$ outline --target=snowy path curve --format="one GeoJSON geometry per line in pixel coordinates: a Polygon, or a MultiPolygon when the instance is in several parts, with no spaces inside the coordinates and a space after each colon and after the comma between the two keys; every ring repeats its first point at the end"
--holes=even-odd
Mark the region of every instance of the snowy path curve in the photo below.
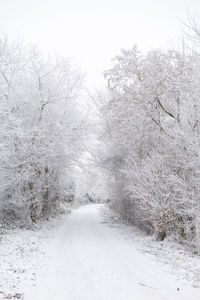
{"type": "Polygon", "coordinates": [[[161,270],[159,266],[137,250],[133,243],[129,243],[117,229],[104,222],[103,218],[101,214],[102,205],[88,205],[75,210],[69,215],[65,217],[64,221],[55,234],[55,239],[54,237],[46,250],[46,257],[48,260],[48,269],[37,281],[37,287],[32,289],[28,288],[24,295],[26,300],[115,300],[174,300],[178,299],[185,300],[196,300],[200,299],[200,290],[192,287],[189,283],[182,281],[177,281],[173,275],[161,270]]]}

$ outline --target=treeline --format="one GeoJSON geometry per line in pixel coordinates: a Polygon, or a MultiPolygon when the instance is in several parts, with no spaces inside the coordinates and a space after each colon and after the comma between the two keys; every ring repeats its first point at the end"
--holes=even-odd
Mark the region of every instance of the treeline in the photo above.
{"type": "MultiPolygon", "coordinates": [[[[180,242],[185,242],[200,249],[200,56],[196,51],[156,50],[151,51],[144,55],[135,46],[131,49],[122,51],[113,61],[113,67],[105,73],[108,84],[108,93],[104,100],[100,99],[98,106],[98,110],[104,122],[104,130],[101,136],[105,150],[101,151],[101,165],[106,166],[112,206],[124,216],[136,225],[150,233],[154,233],[159,240],[163,240],[167,236],[172,236],[180,242]]],[[[196,34],[196,42],[200,40],[196,34]]]]}
{"type": "Polygon", "coordinates": [[[52,58],[44,59],[36,49],[19,43],[11,43],[3,35],[0,39],[0,226],[30,226],[40,220],[48,217],[59,208],[62,201],[73,201],[75,187],[73,177],[73,166],[77,161],[81,153],[81,143],[82,133],[80,128],[81,116],[78,106],[78,96],[81,88],[83,76],[69,59],[59,58],[52,58]]]}

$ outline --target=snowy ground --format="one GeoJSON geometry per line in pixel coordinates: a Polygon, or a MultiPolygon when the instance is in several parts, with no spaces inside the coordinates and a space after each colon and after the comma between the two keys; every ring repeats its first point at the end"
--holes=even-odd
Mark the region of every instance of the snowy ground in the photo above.
{"type": "Polygon", "coordinates": [[[122,223],[117,216],[112,213],[103,204],[84,206],[61,218],[47,224],[39,231],[16,231],[11,234],[2,236],[0,243],[0,299],[50,300],[126,300],[173,300],[196,300],[200,299],[200,258],[187,251],[182,247],[169,242],[157,242],[151,237],[146,236],[132,226],[122,223]]]}

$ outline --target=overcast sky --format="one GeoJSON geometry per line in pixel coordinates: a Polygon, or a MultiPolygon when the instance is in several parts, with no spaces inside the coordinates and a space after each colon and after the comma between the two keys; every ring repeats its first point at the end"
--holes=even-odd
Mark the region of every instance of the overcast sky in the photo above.
{"type": "Polygon", "coordinates": [[[67,56],[72,56],[82,67],[88,75],[88,80],[92,85],[100,81],[100,76],[103,70],[109,67],[110,59],[115,55],[119,53],[120,48],[127,48],[133,46],[136,42],[142,50],[146,50],[158,47],[163,47],[175,45],[181,36],[181,24],[180,19],[185,21],[188,8],[193,14],[200,15],[200,0],[0,0],[0,30],[12,38],[22,37],[26,41],[36,44],[44,52],[51,53],[55,52],[67,56]]]}

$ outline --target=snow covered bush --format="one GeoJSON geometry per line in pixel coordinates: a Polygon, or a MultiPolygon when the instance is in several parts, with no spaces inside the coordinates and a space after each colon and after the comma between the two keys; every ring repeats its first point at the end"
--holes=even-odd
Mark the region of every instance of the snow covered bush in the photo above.
{"type": "Polygon", "coordinates": [[[77,99],[82,84],[82,76],[68,59],[52,58],[44,60],[38,52],[33,48],[9,42],[6,37],[1,37],[0,42],[0,216],[1,222],[17,222],[21,225],[32,224],[43,218],[48,218],[61,200],[65,198],[67,177],[72,181],[73,173],[72,167],[80,154],[81,150],[80,146],[81,142],[78,125],[81,122],[77,99]]]}

